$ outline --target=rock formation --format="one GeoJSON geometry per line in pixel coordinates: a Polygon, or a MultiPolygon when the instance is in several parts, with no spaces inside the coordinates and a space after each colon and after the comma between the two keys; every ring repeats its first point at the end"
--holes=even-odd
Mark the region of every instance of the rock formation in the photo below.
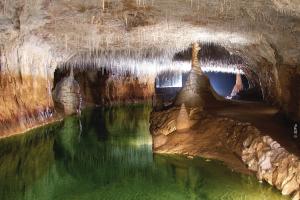
{"type": "Polygon", "coordinates": [[[270,136],[264,136],[259,130],[249,123],[244,123],[227,118],[213,115],[206,112],[194,110],[189,117],[195,121],[193,128],[184,133],[176,131],[176,123],[174,123],[178,110],[173,108],[168,110],[152,113],[150,121],[151,125],[150,130],[153,137],[153,149],[155,153],[174,154],[183,154],[189,156],[199,156],[211,159],[221,160],[231,168],[242,173],[249,173],[248,169],[254,172],[259,180],[267,182],[281,191],[283,195],[291,195],[294,200],[299,200],[300,186],[300,161],[298,157],[290,153],[277,142],[273,140],[270,136]]]}
{"type": "Polygon", "coordinates": [[[12,73],[0,73],[0,137],[4,137],[10,135],[20,133],[33,127],[44,124],[45,121],[50,122],[54,119],[53,116],[55,112],[53,102],[51,95],[51,90],[48,86],[48,81],[42,76],[28,76],[24,75],[20,76],[16,74],[12,73]]]}
{"type": "Polygon", "coordinates": [[[271,137],[267,136],[261,136],[255,137],[251,136],[246,139],[243,143],[244,148],[242,152],[242,158],[244,163],[246,163],[250,170],[255,171],[259,180],[264,180],[278,189],[281,190],[283,195],[294,195],[293,200],[297,200],[300,199],[299,195],[300,191],[300,161],[298,157],[286,151],[278,142],[274,141],[271,137]]]}
{"type": "Polygon", "coordinates": [[[192,64],[191,68],[197,72],[197,74],[201,75],[205,75],[204,74],[202,70],[200,64],[199,66],[199,61],[198,56],[200,48],[201,49],[198,43],[196,42],[192,44],[192,64]]]}
{"type": "Polygon", "coordinates": [[[187,131],[191,126],[191,124],[187,110],[184,104],[182,104],[177,118],[176,121],[176,130],[179,131],[187,131]]]}
{"type": "Polygon", "coordinates": [[[242,81],[241,74],[236,74],[236,81],[234,86],[230,95],[230,99],[231,98],[235,96],[244,89],[242,81]]]}
{"type": "Polygon", "coordinates": [[[60,81],[56,86],[53,93],[54,100],[55,102],[58,106],[57,107],[62,109],[64,113],[68,115],[78,113],[80,112],[82,101],[80,90],[80,87],[77,81],[74,79],[73,68],[72,68],[69,76],[60,81]]]}
{"type": "MultiPolygon", "coordinates": [[[[235,170],[249,174],[249,170],[254,172],[260,181],[265,181],[272,185],[281,191],[283,195],[292,195],[294,200],[300,200],[300,161],[298,157],[290,153],[277,142],[273,140],[270,136],[264,136],[257,128],[250,124],[212,114],[210,104],[216,107],[221,103],[224,106],[231,106],[228,102],[220,102],[218,98],[214,94],[206,77],[198,66],[197,61],[192,60],[192,69],[184,86],[176,98],[173,107],[160,111],[155,111],[151,113],[150,122],[150,129],[153,139],[153,152],[160,153],[183,154],[189,156],[198,156],[221,160],[235,170]],[[191,112],[188,117],[184,104],[188,105],[191,112]],[[181,108],[177,104],[182,103],[181,108]]],[[[238,93],[242,88],[242,83],[241,76],[237,74],[236,84],[233,90],[234,94],[238,93]]],[[[195,44],[193,51],[198,48],[195,44]]],[[[195,57],[193,52],[193,59],[195,57]]]]}
{"type": "MultiPolygon", "coordinates": [[[[154,93],[154,78],[146,78],[131,76],[127,74],[117,76],[108,71],[103,72],[102,70],[94,69],[87,71],[82,71],[78,69],[74,69],[74,76],[80,87],[80,92],[83,100],[83,106],[103,105],[104,106],[109,105],[131,103],[138,103],[150,101],[154,93]]],[[[55,77],[54,84],[56,84],[69,74],[66,70],[57,70],[55,77]]]]}
{"type": "Polygon", "coordinates": [[[212,90],[209,79],[208,78],[202,71],[198,61],[198,53],[200,49],[198,45],[198,44],[193,43],[192,54],[192,68],[190,72],[186,82],[185,82],[183,87],[179,93],[175,100],[174,105],[179,106],[182,104],[184,104],[189,107],[201,107],[207,106],[210,104],[215,104],[217,103],[216,99],[219,98],[217,94],[212,90]]]}

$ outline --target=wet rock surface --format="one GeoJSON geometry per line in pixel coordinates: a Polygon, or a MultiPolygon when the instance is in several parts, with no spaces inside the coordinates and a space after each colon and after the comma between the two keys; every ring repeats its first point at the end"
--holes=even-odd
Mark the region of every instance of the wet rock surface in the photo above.
{"type": "Polygon", "coordinates": [[[153,149],[155,153],[172,154],[183,154],[189,156],[199,156],[211,159],[216,159],[222,161],[234,170],[244,173],[255,173],[259,181],[265,181],[280,190],[283,195],[291,195],[294,200],[299,199],[300,186],[300,162],[298,157],[294,154],[290,153],[277,142],[273,140],[270,136],[266,136],[259,130],[250,123],[245,123],[235,120],[210,114],[204,111],[200,111],[195,108],[190,109],[190,119],[194,121],[194,125],[190,129],[185,132],[178,132],[174,122],[179,112],[179,107],[159,112],[152,112],[150,120],[150,130],[153,136],[153,149]]]}
{"type": "Polygon", "coordinates": [[[80,91],[80,87],[78,83],[75,79],[74,79],[73,74],[65,78],[57,84],[54,90],[53,95],[54,100],[57,105],[57,109],[58,108],[62,109],[63,113],[68,115],[72,114],[79,113],[81,108],[81,104],[82,100],[80,91]]]}
{"type": "Polygon", "coordinates": [[[269,136],[260,136],[253,139],[250,145],[244,143],[244,148],[242,152],[242,159],[252,171],[255,171],[259,180],[264,180],[270,184],[275,186],[277,189],[281,190],[283,195],[289,195],[294,194],[293,199],[299,199],[298,192],[299,194],[299,189],[300,165],[299,158],[292,154],[288,152],[269,136]]]}
{"type": "Polygon", "coordinates": [[[23,131],[50,121],[55,120],[54,111],[54,106],[51,95],[51,91],[49,83],[47,78],[39,76],[40,77],[22,76],[15,74],[9,73],[11,74],[0,74],[0,138],[23,132],[23,131]]]}
{"type": "MultiPolygon", "coordinates": [[[[121,75],[117,76],[107,71],[102,70],[92,69],[88,71],[80,71],[80,69],[74,69],[74,78],[78,83],[80,87],[80,91],[82,99],[82,105],[83,107],[96,105],[101,106],[108,106],[116,104],[135,103],[145,102],[150,101],[154,93],[154,78],[149,78],[145,79],[133,76],[127,75],[121,75]]],[[[54,85],[63,80],[62,79],[69,73],[65,70],[57,70],[55,78],[54,85]]]]}
{"type": "MultiPolygon", "coordinates": [[[[243,111],[241,103],[236,102],[220,101],[214,96],[209,83],[204,85],[201,81],[197,81],[201,77],[190,79],[196,75],[201,75],[192,69],[189,75],[189,79],[176,98],[174,106],[160,111],[152,111],[150,118],[150,129],[153,139],[153,150],[155,153],[176,154],[183,154],[189,157],[200,156],[205,158],[221,160],[234,170],[244,173],[255,173],[259,181],[265,181],[280,190],[283,195],[292,195],[294,200],[298,200],[300,191],[300,162],[298,157],[288,151],[277,142],[272,137],[268,136],[256,127],[255,124],[261,124],[252,118],[259,117],[266,115],[269,119],[272,115],[266,114],[272,110],[259,110],[257,116],[253,115],[256,111],[247,109],[243,111]],[[226,113],[235,107],[246,113],[241,114],[240,118],[252,119],[253,124],[226,116],[226,113]],[[190,127],[182,130],[182,123],[187,124],[188,121],[190,127]],[[216,105],[222,104],[225,111],[222,115],[221,108],[216,105]],[[180,107],[175,103],[179,101],[184,102],[180,107]],[[208,106],[212,101],[215,108],[208,106]],[[197,91],[192,89],[197,87],[197,91]],[[225,107],[230,107],[227,111],[225,107]],[[177,120],[181,118],[181,123],[177,120]],[[186,108],[185,104],[189,105],[186,108]]],[[[239,119],[238,109],[231,113],[239,119]]],[[[251,105],[258,106],[258,104],[248,104],[251,105]]]]}

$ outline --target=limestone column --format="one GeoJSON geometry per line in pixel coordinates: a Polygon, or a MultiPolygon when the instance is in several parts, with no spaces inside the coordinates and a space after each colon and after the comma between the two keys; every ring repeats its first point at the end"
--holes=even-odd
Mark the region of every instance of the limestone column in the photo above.
{"type": "Polygon", "coordinates": [[[192,107],[196,107],[202,109],[209,104],[213,104],[216,100],[216,98],[215,94],[211,88],[211,86],[208,78],[203,72],[200,67],[198,57],[198,55],[200,48],[198,43],[193,43],[192,48],[192,68],[187,79],[187,80],[179,93],[176,97],[174,104],[174,105],[179,106],[180,106],[184,103],[187,107],[191,108],[192,107]]]}
{"type": "Polygon", "coordinates": [[[202,72],[199,62],[198,55],[200,49],[201,49],[198,43],[193,43],[192,46],[192,70],[194,70],[198,72],[198,73],[202,75],[203,74],[203,70],[202,72]]]}

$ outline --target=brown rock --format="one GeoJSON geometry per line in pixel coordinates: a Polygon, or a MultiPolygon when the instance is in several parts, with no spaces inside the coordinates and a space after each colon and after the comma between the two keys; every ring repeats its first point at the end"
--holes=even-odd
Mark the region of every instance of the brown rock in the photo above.
{"type": "Polygon", "coordinates": [[[293,192],[299,189],[299,185],[296,180],[296,177],[294,176],[283,186],[282,193],[284,195],[289,195],[293,192]]]}
{"type": "Polygon", "coordinates": [[[288,171],[287,169],[289,161],[289,159],[287,158],[283,158],[283,159],[279,165],[277,170],[278,174],[275,182],[275,186],[279,189],[282,189],[282,184],[284,180],[288,175],[288,171]]]}
{"type": "Polygon", "coordinates": [[[181,90],[177,96],[174,104],[177,106],[182,106],[180,105],[184,103],[186,106],[191,107],[196,107],[201,108],[201,109],[213,104],[215,105],[218,104],[217,99],[221,99],[220,98],[212,89],[209,80],[206,75],[203,74],[198,71],[194,68],[190,71],[190,73],[186,82],[184,86],[181,90]]]}
{"type": "Polygon", "coordinates": [[[74,79],[73,70],[71,70],[70,75],[62,80],[57,84],[53,93],[53,97],[56,104],[60,109],[62,109],[65,114],[73,114],[78,112],[81,108],[81,101],[80,87],[77,81],[74,79]]]}
{"type": "Polygon", "coordinates": [[[295,192],[295,193],[292,198],[292,200],[300,200],[300,192],[299,191],[295,192]]]}
{"type": "Polygon", "coordinates": [[[176,130],[179,131],[184,131],[188,130],[191,126],[191,124],[188,113],[187,112],[186,108],[184,104],[182,104],[177,118],[176,121],[176,130]]]}

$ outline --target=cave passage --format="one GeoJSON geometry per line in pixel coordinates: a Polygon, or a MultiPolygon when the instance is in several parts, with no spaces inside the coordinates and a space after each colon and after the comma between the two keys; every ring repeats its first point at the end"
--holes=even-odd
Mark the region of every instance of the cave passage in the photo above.
{"type": "MultiPolygon", "coordinates": [[[[191,47],[183,51],[176,53],[173,57],[173,61],[179,61],[188,65],[192,59],[196,59],[196,61],[192,61],[191,65],[195,62],[202,70],[207,77],[208,77],[213,90],[219,95],[229,100],[252,101],[263,101],[262,92],[257,80],[252,79],[254,72],[248,69],[246,71],[247,65],[242,58],[234,54],[229,53],[225,48],[220,45],[211,43],[201,45],[200,51],[193,55],[193,48],[191,47]]],[[[170,70],[159,71],[155,79],[155,95],[167,105],[170,105],[172,100],[173,100],[181,89],[186,84],[190,71],[170,70]]]]}
{"type": "MultiPolygon", "coordinates": [[[[217,72],[207,72],[206,74],[209,78],[212,86],[215,91],[220,95],[224,97],[230,96],[235,85],[236,81],[236,75],[234,74],[225,73],[217,72]]],[[[246,77],[243,74],[242,76],[243,90],[245,90],[249,89],[248,81],[246,77]]]]}
{"type": "MultiPolygon", "coordinates": [[[[81,66],[75,66],[69,63],[56,69],[53,78],[52,96],[57,114],[69,116],[58,122],[14,138],[0,141],[0,152],[7,152],[0,160],[1,168],[0,178],[13,177],[7,181],[1,181],[0,198],[4,200],[17,199],[39,199],[46,194],[51,199],[68,199],[75,195],[79,199],[96,199],[100,197],[106,199],[135,199],[189,199],[196,197],[202,199],[238,198],[249,199],[283,200],[287,198],[280,195],[279,191],[270,190],[271,186],[258,183],[255,178],[236,155],[221,146],[220,138],[216,137],[213,131],[203,141],[210,146],[204,147],[207,157],[212,149],[213,159],[224,161],[224,163],[203,158],[201,154],[192,156],[166,155],[156,154],[158,145],[164,146],[170,135],[179,140],[183,137],[193,138],[193,134],[200,135],[204,132],[196,133],[201,123],[223,117],[220,121],[229,119],[236,120],[233,124],[250,123],[279,141],[288,150],[298,155],[297,147],[289,138],[285,138],[279,132],[288,132],[287,125],[277,114],[277,109],[264,103],[260,86],[251,70],[243,72],[248,67],[241,58],[231,55],[221,46],[213,44],[204,44],[201,51],[195,53],[188,49],[173,56],[173,61],[190,68],[171,69],[159,68],[153,73],[138,72],[132,73],[129,68],[119,69],[115,67],[96,67],[83,62],[81,66]],[[153,115],[166,112],[167,116],[155,117],[160,127],[153,129],[153,115]],[[224,166],[228,158],[236,168],[228,168],[224,166]],[[30,171],[36,171],[35,175],[31,176],[30,171]],[[42,156],[35,157],[38,153],[42,156]],[[162,127],[166,124],[167,128],[162,127]]],[[[175,149],[182,145],[175,141],[175,149]]],[[[198,44],[193,44],[192,48],[200,48],[198,44]]],[[[235,126],[225,128],[232,131],[235,126]]],[[[194,141],[188,147],[194,147],[194,141]]],[[[196,142],[196,147],[200,146],[200,142],[196,142]]],[[[182,149],[175,154],[182,154],[182,149]]],[[[172,141],[168,143],[172,147],[172,141]]]]}

